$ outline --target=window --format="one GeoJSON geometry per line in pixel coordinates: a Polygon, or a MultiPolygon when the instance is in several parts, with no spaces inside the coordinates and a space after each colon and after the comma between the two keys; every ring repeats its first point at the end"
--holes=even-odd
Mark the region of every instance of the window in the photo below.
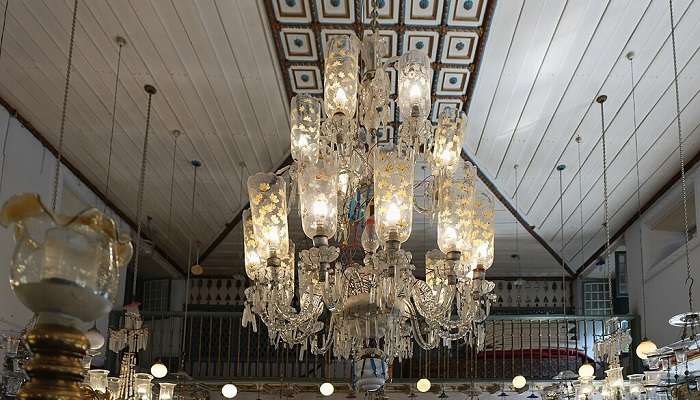
{"type": "Polygon", "coordinates": [[[142,298],[143,300],[142,311],[169,311],[170,295],[170,281],[166,279],[161,279],[159,280],[149,280],[143,282],[143,294],[142,298]]]}
{"type": "Polygon", "coordinates": [[[622,251],[617,251],[619,252],[615,252],[615,260],[616,282],[616,297],[628,297],[627,276],[627,267],[626,252],[622,251]]]}
{"type": "Polygon", "coordinates": [[[583,283],[584,307],[584,314],[594,316],[605,316],[611,314],[609,290],[608,289],[608,281],[587,281],[583,283]]]}

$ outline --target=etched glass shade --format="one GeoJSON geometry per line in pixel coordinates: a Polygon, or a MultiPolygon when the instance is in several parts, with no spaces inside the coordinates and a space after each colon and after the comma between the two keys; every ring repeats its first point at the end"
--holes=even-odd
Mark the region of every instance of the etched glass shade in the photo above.
{"type": "Polygon", "coordinates": [[[159,382],[159,386],[160,390],[159,393],[158,400],[172,400],[176,384],[172,383],[159,382]]]}
{"type": "Polygon", "coordinates": [[[461,158],[460,155],[462,147],[463,135],[466,124],[466,117],[464,113],[458,113],[456,109],[452,108],[446,108],[440,115],[438,123],[434,135],[434,145],[430,160],[433,173],[437,175],[441,174],[450,176],[456,169],[461,158]]]}
{"type": "Polygon", "coordinates": [[[134,373],[134,382],[135,400],[152,400],[152,382],[153,376],[149,374],[145,373],[134,373]]]}
{"type": "Polygon", "coordinates": [[[412,226],[414,166],[414,153],[412,148],[404,144],[399,144],[389,148],[379,148],[375,149],[374,174],[374,200],[377,225],[379,236],[382,241],[397,240],[402,243],[409,238],[412,226]]]}
{"type": "Polygon", "coordinates": [[[399,78],[398,95],[398,102],[400,113],[403,119],[414,118],[423,119],[427,118],[431,110],[431,83],[432,73],[430,64],[430,60],[425,52],[416,50],[412,50],[402,55],[398,63],[399,78]]]}
{"type": "Polygon", "coordinates": [[[265,261],[260,257],[255,237],[253,220],[250,209],[245,209],[242,214],[243,228],[244,252],[245,271],[247,275],[251,280],[256,281],[261,279],[261,269],[265,267],[265,261]]]}
{"type": "Polygon", "coordinates": [[[480,266],[487,270],[492,265],[494,257],[494,222],[495,212],[493,200],[487,195],[482,193],[477,195],[475,200],[473,225],[471,239],[472,237],[472,265],[476,266],[480,266]]]}
{"type": "Polygon", "coordinates": [[[20,194],[9,198],[0,211],[0,224],[4,227],[14,226],[15,249],[11,263],[10,284],[18,297],[27,307],[36,313],[60,313],[86,321],[93,321],[111,310],[113,297],[116,293],[120,268],[128,263],[134,253],[128,236],[119,234],[116,223],[96,209],[87,209],[74,216],[55,215],[44,206],[38,196],[33,194],[20,194]]]}
{"type": "Polygon", "coordinates": [[[448,285],[448,268],[445,262],[445,254],[439,250],[434,249],[429,251],[425,255],[425,272],[426,276],[425,278],[426,282],[433,291],[435,291],[443,287],[448,285]]]}
{"type": "Polygon", "coordinates": [[[464,253],[471,251],[471,242],[470,238],[473,223],[476,176],[476,169],[470,162],[465,162],[461,178],[450,179],[447,175],[439,179],[439,192],[438,229],[437,236],[439,249],[445,253],[457,252],[464,253]]]}
{"type": "Polygon", "coordinates": [[[325,152],[315,160],[300,165],[298,182],[299,188],[300,210],[304,233],[311,239],[317,236],[331,237],[335,235],[337,222],[338,167],[336,158],[329,152],[325,152]]]}
{"type": "Polygon", "coordinates": [[[317,156],[320,127],[320,102],[315,98],[307,94],[300,94],[293,97],[290,106],[291,146],[291,153],[294,160],[312,160],[317,156]]]}
{"type": "Polygon", "coordinates": [[[324,79],[324,110],[327,116],[331,117],[337,114],[342,114],[348,118],[352,118],[355,114],[357,102],[359,63],[358,64],[359,48],[359,43],[355,35],[345,36],[334,36],[327,44],[327,55],[325,60],[324,79]]]}
{"type": "Polygon", "coordinates": [[[248,178],[247,184],[250,201],[250,205],[254,231],[259,254],[264,260],[273,257],[280,257],[286,254],[289,248],[289,241],[287,225],[286,184],[283,178],[271,173],[258,173],[248,178]]]}
{"type": "Polygon", "coordinates": [[[97,392],[106,393],[107,390],[108,380],[107,381],[109,370],[99,369],[88,370],[88,382],[90,386],[93,390],[97,392]]]}

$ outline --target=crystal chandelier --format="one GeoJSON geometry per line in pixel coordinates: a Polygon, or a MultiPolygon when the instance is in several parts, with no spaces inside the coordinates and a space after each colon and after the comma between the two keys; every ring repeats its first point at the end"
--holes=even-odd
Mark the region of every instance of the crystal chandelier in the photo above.
{"type": "Polygon", "coordinates": [[[423,350],[460,341],[483,346],[483,322],[489,314],[494,284],[483,277],[494,260],[494,202],[488,195],[476,191],[477,169],[460,157],[465,121],[464,115],[452,109],[444,110],[435,129],[430,122],[432,69],[426,53],[411,50],[398,58],[382,60],[386,44],[378,34],[376,7],[372,12],[371,31],[361,41],[353,35],[335,37],[329,42],[325,65],[323,101],[302,93],[293,98],[290,106],[292,166],[274,173],[257,173],[247,181],[250,209],[243,212],[245,271],[254,284],[247,289],[243,323],[257,329],[256,314],[268,328],[271,344],[301,345],[301,353],[323,354],[331,350],[336,357],[355,360],[356,385],[365,390],[378,390],[385,382],[387,367],[394,361],[412,357],[414,340],[423,350]],[[437,226],[438,250],[427,251],[425,281],[415,277],[411,253],[401,248],[411,235],[414,210],[427,215],[437,226]],[[379,141],[388,128],[390,83],[386,69],[394,64],[398,71],[398,105],[402,121],[394,140],[379,141]],[[304,233],[314,246],[297,254],[290,238],[287,216],[297,201],[304,233]],[[416,184],[414,170],[417,162],[429,163],[431,175],[416,184]],[[328,244],[334,237],[341,247],[328,244]],[[361,241],[355,246],[361,228],[361,241]]]}

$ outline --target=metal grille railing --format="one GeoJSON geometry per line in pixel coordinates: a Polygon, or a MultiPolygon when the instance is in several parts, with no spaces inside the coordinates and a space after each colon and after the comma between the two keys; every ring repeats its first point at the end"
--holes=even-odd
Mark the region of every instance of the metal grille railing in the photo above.
{"type": "MultiPolygon", "coordinates": [[[[241,312],[190,312],[187,319],[187,332],[184,338],[184,352],[181,353],[184,312],[142,312],[144,324],[151,331],[147,349],[139,354],[138,361],[139,367],[146,371],[155,360],[160,360],[167,365],[170,371],[177,371],[183,358],[185,371],[196,379],[222,379],[228,377],[266,379],[292,378],[301,380],[325,378],[350,380],[352,376],[350,361],[335,360],[330,364],[323,356],[305,355],[300,357],[299,345],[293,348],[275,347],[270,344],[265,326],[259,323],[257,333],[249,327],[241,327],[241,312]]],[[[430,351],[423,351],[416,345],[413,358],[395,363],[390,370],[394,381],[414,380],[427,374],[432,380],[495,379],[509,379],[519,373],[530,379],[549,379],[562,370],[576,371],[583,362],[592,360],[594,336],[602,335],[605,317],[522,315],[495,315],[486,320],[486,342],[484,351],[476,352],[470,347],[454,342],[450,348],[443,347],[430,351]]],[[[116,329],[121,323],[122,313],[112,312],[111,326],[116,329]]],[[[630,326],[634,316],[621,316],[622,323],[630,326]]],[[[115,367],[116,358],[112,354],[111,366],[115,367]]]]}

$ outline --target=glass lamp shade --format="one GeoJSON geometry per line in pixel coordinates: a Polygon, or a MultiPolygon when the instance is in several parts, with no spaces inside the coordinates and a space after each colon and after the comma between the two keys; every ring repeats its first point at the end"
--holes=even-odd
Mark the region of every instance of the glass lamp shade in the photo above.
{"type": "Polygon", "coordinates": [[[586,377],[584,378],[593,377],[595,373],[595,371],[594,366],[588,363],[585,363],[580,366],[578,370],[578,375],[581,377],[586,377]]]}
{"type": "Polygon", "coordinates": [[[593,377],[583,377],[583,376],[579,378],[579,384],[577,390],[578,390],[579,398],[588,398],[592,395],[594,390],[593,381],[593,377]]]}
{"type": "Polygon", "coordinates": [[[6,356],[15,357],[18,353],[19,346],[20,342],[20,338],[18,337],[13,336],[9,336],[5,338],[5,354],[6,356]]]}
{"type": "Polygon", "coordinates": [[[145,373],[134,373],[134,386],[135,398],[138,400],[152,400],[152,382],[153,376],[149,374],[145,373]]]}
{"type": "Polygon", "coordinates": [[[331,396],[334,392],[334,387],[332,383],[328,382],[325,382],[320,385],[319,390],[322,395],[326,397],[331,396]]]}
{"type": "Polygon", "coordinates": [[[429,391],[431,386],[431,382],[426,378],[422,378],[417,381],[416,386],[417,390],[422,393],[429,391]]]}
{"type": "Polygon", "coordinates": [[[631,396],[636,397],[640,396],[644,390],[644,384],[643,380],[645,376],[644,374],[631,374],[627,376],[629,383],[629,392],[631,396]]]}
{"type": "Polygon", "coordinates": [[[527,381],[525,377],[521,375],[518,375],[513,378],[512,383],[513,387],[516,389],[522,389],[527,383],[527,381]]]}
{"type": "Polygon", "coordinates": [[[161,378],[165,377],[168,373],[168,369],[162,362],[158,361],[151,366],[150,370],[152,375],[156,378],[161,378]]]}
{"type": "Polygon", "coordinates": [[[88,371],[88,382],[90,386],[94,391],[102,393],[106,393],[108,385],[108,377],[109,371],[101,369],[94,369],[88,371]]]}
{"type": "Polygon", "coordinates": [[[272,257],[280,257],[288,252],[289,244],[287,221],[286,186],[284,179],[272,173],[259,173],[249,177],[247,182],[255,239],[259,253],[264,260],[272,257]]]}
{"type": "Polygon", "coordinates": [[[223,385],[221,390],[223,397],[230,399],[236,397],[237,393],[238,395],[238,390],[236,386],[235,385],[231,383],[226,383],[228,384],[223,385]]]}
{"type": "Polygon", "coordinates": [[[307,94],[299,94],[291,99],[290,109],[291,143],[291,153],[294,160],[311,160],[315,158],[318,150],[319,135],[320,129],[320,104],[319,100],[307,94]]]}
{"type": "Polygon", "coordinates": [[[324,110],[327,116],[331,117],[337,114],[341,114],[348,118],[352,118],[355,114],[357,102],[359,63],[358,64],[359,48],[359,40],[352,34],[347,36],[336,36],[327,42],[327,55],[325,60],[324,79],[324,110]]]}
{"type": "Polygon", "coordinates": [[[472,247],[472,265],[481,267],[487,270],[493,264],[494,254],[494,222],[495,212],[493,200],[488,195],[481,193],[476,196],[474,210],[475,210],[471,237],[472,247]]]}
{"type": "Polygon", "coordinates": [[[454,179],[444,176],[439,179],[438,233],[437,231],[438,246],[442,252],[447,253],[455,252],[464,253],[471,251],[471,243],[470,239],[473,223],[475,200],[476,167],[465,161],[462,177],[454,179]]]}
{"type": "Polygon", "coordinates": [[[18,298],[36,314],[46,313],[61,314],[90,323],[110,311],[117,288],[120,267],[126,265],[134,252],[128,237],[119,234],[116,223],[96,209],[88,209],[74,216],[55,215],[44,206],[38,196],[33,194],[20,194],[9,198],[0,211],[0,225],[6,228],[12,226],[16,243],[11,264],[10,283],[18,298]]]}
{"type": "Polygon", "coordinates": [[[366,221],[361,237],[361,243],[364,251],[370,253],[376,252],[379,247],[380,243],[379,237],[377,232],[376,227],[375,221],[373,217],[369,217],[366,221]]]}
{"type": "Polygon", "coordinates": [[[159,383],[159,393],[158,400],[172,400],[176,384],[172,383],[159,383]]]}
{"type": "Polygon", "coordinates": [[[657,350],[657,347],[655,343],[648,339],[645,339],[641,342],[640,342],[635,351],[636,355],[641,359],[644,360],[648,359],[648,354],[649,354],[657,350]]]}
{"type": "Polygon", "coordinates": [[[374,174],[374,200],[377,226],[380,239],[384,241],[396,240],[402,243],[408,239],[411,233],[413,208],[414,153],[412,148],[404,144],[399,144],[391,148],[379,148],[375,149],[374,174]]]}
{"type": "Polygon", "coordinates": [[[456,109],[452,108],[446,108],[440,115],[434,135],[434,144],[430,159],[434,174],[451,176],[458,166],[461,151],[464,131],[466,124],[466,117],[464,113],[458,113],[456,109]]]}
{"type": "Polygon", "coordinates": [[[445,254],[439,250],[434,249],[429,251],[425,255],[425,266],[426,282],[433,291],[436,291],[441,288],[447,286],[448,282],[448,268],[445,259],[445,254]]]}
{"type": "Polygon", "coordinates": [[[298,183],[299,189],[300,211],[304,233],[311,239],[317,236],[331,237],[335,235],[337,222],[338,190],[338,167],[336,159],[332,154],[322,154],[315,160],[300,164],[298,183]]]}
{"type": "Polygon", "coordinates": [[[431,111],[431,88],[432,72],[430,64],[430,60],[425,52],[416,50],[412,50],[403,54],[399,60],[397,68],[399,73],[398,100],[399,109],[401,117],[405,119],[411,118],[426,119],[431,111]]]}
{"type": "Polygon", "coordinates": [[[118,377],[108,377],[107,389],[112,396],[111,398],[112,398],[116,399],[120,389],[121,379],[118,377]]]}
{"type": "Polygon", "coordinates": [[[263,278],[261,270],[266,266],[258,251],[258,247],[255,238],[254,227],[250,209],[245,209],[242,214],[244,247],[244,258],[246,275],[253,281],[257,281],[263,278]]]}
{"type": "Polygon", "coordinates": [[[606,380],[610,383],[611,388],[616,389],[621,388],[624,384],[624,380],[622,372],[623,368],[621,367],[612,368],[605,370],[606,376],[606,380]]]}

